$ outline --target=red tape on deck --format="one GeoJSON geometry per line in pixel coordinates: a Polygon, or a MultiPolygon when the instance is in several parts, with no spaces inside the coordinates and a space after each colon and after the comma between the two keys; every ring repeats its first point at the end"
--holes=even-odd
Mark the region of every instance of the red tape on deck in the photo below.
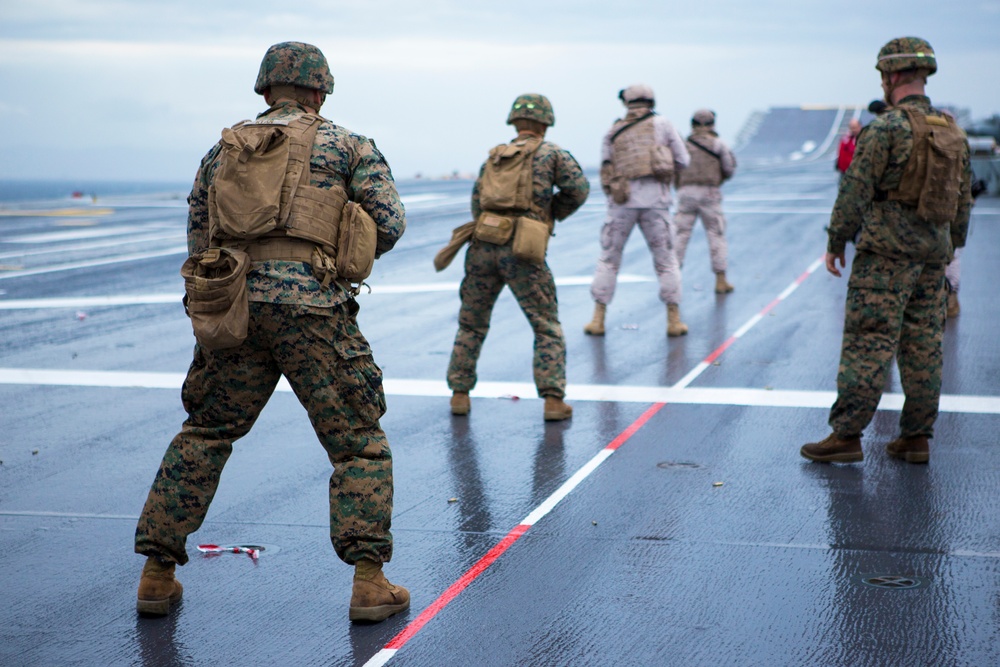
{"type": "MultiPolygon", "coordinates": [[[[508,534],[425,609],[398,634],[385,645],[384,649],[395,652],[403,646],[432,619],[477,578],[531,528],[531,525],[522,523],[514,527],[508,534]]],[[[655,415],[666,403],[655,403],[607,445],[604,449],[612,452],[618,449],[655,415]]]]}
{"type": "MultiPolygon", "coordinates": [[[[533,524],[521,523],[516,526],[499,542],[401,631],[387,643],[381,651],[370,659],[366,665],[377,666],[383,665],[431,620],[488,568],[531,528],[533,524]]],[[[667,404],[662,402],[654,404],[600,451],[608,456],[622,446],[657,413],[667,404]]],[[[822,264],[822,258],[802,274],[781,294],[754,316],[758,321],[789,295],[822,264]]],[[[730,337],[703,361],[702,365],[709,365],[720,356],[746,331],[739,332],[730,337]]],[[[562,487],[538,507],[543,507],[558,495],[560,500],[604,461],[600,461],[584,474],[577,473],[575,485],[568,490],[562,487]]]]}

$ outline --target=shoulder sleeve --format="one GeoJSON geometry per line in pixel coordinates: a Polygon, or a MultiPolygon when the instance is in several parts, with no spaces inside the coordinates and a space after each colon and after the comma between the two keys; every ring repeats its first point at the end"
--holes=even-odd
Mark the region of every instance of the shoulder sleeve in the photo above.
{"type": "Polygon", "coordinates": [[[568,217],[583,205],[589,195],[590,187],[589,181],[575,158],[567,151],[556,146],[552,145],[555,150],[555,164],[554,185],[558,188],[558,192],[553,196],[552,207],[552,215],[555,220],[561,220],[568,217]]]}
{"type": "Polygon", "coordinates": [[[192,255],[209,247],[210,240],[209,235],[208,190],[215,171],[218,165],[221,146],[217,143],[203,158],[196,174],[192,188],[187,200],[189,205],[187,228],[187,238],[188,252],[192,255]]]}
{"type": "Polygon", "coordinates": [[[828,251],[835,254],[843,252],[848,241],[854,238],[861,227],[865,212],[874,200],[875,186],[880,180],[888,162],[891,139],[891,128],[885,114],[878,118],[869,126],[870,130],[861,134],[854,156],[840,183],[838,194],[832,213],[828,233],[828,251]]]}
{"type": "Polygon", "coordinates": [[[351,173],[347,188],[351,200],[357,202],[375,221],[378,231],[376,254],[378,256],[392,249],[405,230],[406,224],[404,207],[401,201],[390,169],[385,159],[372,140],[360,135],[351,135],[355,145],[351,162],[351,173]]]}

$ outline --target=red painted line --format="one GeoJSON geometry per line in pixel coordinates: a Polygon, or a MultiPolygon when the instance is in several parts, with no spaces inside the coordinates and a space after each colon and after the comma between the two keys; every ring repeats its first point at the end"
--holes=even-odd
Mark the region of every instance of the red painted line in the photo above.
{"type": "Polygon", "coordinates": [[[510,531],[507,535],[429,606],[422,613],[383,648],[398,650],[423,627],[481,574],[531,527],[527,525],[521,524],[510,531]]]}
{"type": "Polygon", "coordinates": [[[734,336],[732,336],[719,347],[703,360],[703,363],[710,364],[716,360],[727,349],[738,339],[734,336]]]}
{"type": "MultiPolygon", "coordinates": [[[[732,336],[721,345],[702,361],[706,364],[711,364],[729,348],[737,339],[735,336],[732,336]]],[[[765,315],[783,300],[782,297],[777,297],[759,312],[761,316],[765,315]]],[[[795,279],[794,283],[799,286],[814,272],[808,269],[795,279]]]]}
{"type": "Polygon", "coordinates": [[[766,314],[781,302],[781,298],[776,298],[766,306],[759,314],[764,315],[766,314]]]}
{"type": "Polygon", "coordinates": [[[649,408],[635,421],[605,447],[605,449],[616,450],[621,446],[636,432],[644,425],[666,404],[661,402],[654,404],[649,408]]]}
{"type": "MultiPolygon", "coordinates": [[[[491,565],[532,527],[526,524],[518,524],[509,533],[426,608],[412,621],[383,647],[383,650],[399,650],[429,622],[491,565]]],[[[662,402],[654,404],[607,445],[604,449],[616,450],[620,447],[667,404],[662,402]]]]}

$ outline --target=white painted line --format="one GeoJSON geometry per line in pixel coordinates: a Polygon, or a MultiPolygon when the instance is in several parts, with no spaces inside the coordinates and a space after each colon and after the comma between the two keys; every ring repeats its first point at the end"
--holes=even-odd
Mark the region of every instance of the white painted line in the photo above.
{"type": "Polygon", "coordinates": [[[99,238],[114,236],[134,235],[138,228],[121,226],[123,227],[79,229],[75,230],[47,232],[20,236],[7,237],[3,239],[3,243],[26,244],[49,243],[57,242],[99,238]]]}
{"type": "Polygon", "coordinates": [[[550,511],[602,463],[617,450],[606,448],[603,449],[581,468],[521,522],[522,525],[532,526],[550,511]]]}
{"type": "Polygon", "coordinates": [[[41,268],[0,273],[0,280],[36,275],[66,271],[116,264],[187,253],[187,245],[154,252],[131,254],[97,260],[45,267],[41,268]]]}
{"type": "Polygon", "coordinates": [[[69,252],[75,252],[142,243],[162,241],[171,241],[184,242],[185,234],[181,231],[176,231],[168,234],[141,234],[126,238],[117,238],[113,240],[99,242],[85,243],[70,245],[60,245],[16,252],[0,253],[0,259],[18,258],[51,254],[63,254],[69,252]]]}
{"type": "MultiPolygon", "coordinates": [[[[181,301],[183,294],[179,292],[167,294],[78,297],[0,300],[0,310],[76,308],[106,306],[135,305],[177,303],[181,301]]],[[[461,283],[453,282],[405,285],[385,285],[372,287],[372,295],[453,292],[457,295],[461,283]]],[[[570,276],[556,279],[557,286],[590,286],[593,276],[570,276]]],[[[656,279],[652,277],[625,274],[618,278],[618,283],[641,283],[652,282],[656,279]]],[[[26,272],[16,272],[22,276],[26,272]]],[[[13,276],[12,271],[7,277],[13,276]]]]}
{"type": "MultiPolygon", "coordinates": [[[[834,198],[832,196],[820,194],[728,194],[724,195],[724,200],[728,202],[732,202],[736,201],[743,202],[796,201],[811,200],[830,200],[832,204],[834,198]]],[[[834,181],[831,177],[830,182],[834,181]]]]}
{"type": "MultiPolygon", "coordinates": [[[[747,388],[691,388],[679,383],[673,387],[616,385],[570,384],[567,388],[567,398],[572,401],[634,403],[669,403],[673,404],[828,409],[837,397],[835,391],[778,390],[747,388]]],[[[70,386],[115,388],[180,389],[186,373],[0,368],[0,385],[70,386]]],[[[432,397],[450,397],[451,391],[444,380],[426,380],[385,378],[384,391],[389,396],[432,397]]],[[[940,403],[941,412],[973,414],[1000,414],[1000,396],[942,395],[940,403]]],[[[531,382],[480,382],[471,393],[471,397],[516,400],[537,399],[535,384],[531,382]]],[[[879,405],[880,410],[901,411],[905,396],[897,393],[885,393],[879,405]]],[[[276,391],[291,392],[288,382],[282,377],[276,391]]]]}
{"type": "Polygon", "coordinates": [[[183,296],[180,292],[171,294],[124,296],[73,297],[42,299],[0,300],[0,310],[56,309],[63,308],[69,309],[113,306],[155,304],[180,304],[183,296]]]}

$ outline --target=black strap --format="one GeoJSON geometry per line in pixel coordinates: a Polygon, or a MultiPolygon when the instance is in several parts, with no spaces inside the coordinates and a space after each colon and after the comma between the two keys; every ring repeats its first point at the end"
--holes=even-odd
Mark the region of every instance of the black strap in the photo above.
{"type": "Polygon", "coordinates": [[[610,141],[613,142],[621,134],[628,129],[634,126],[640,122],[655,115],[655,112],[651,111],[645,115],[631,121],[621,127],[611,136],[610,141]]]}
{"type": "Polygon", "coordinates": [[[692,138],[689,138],[688,141],[693,144],[699,148],[703,151],[711,155],[722,163],[722,156],[699,143],[692,138]]]}

